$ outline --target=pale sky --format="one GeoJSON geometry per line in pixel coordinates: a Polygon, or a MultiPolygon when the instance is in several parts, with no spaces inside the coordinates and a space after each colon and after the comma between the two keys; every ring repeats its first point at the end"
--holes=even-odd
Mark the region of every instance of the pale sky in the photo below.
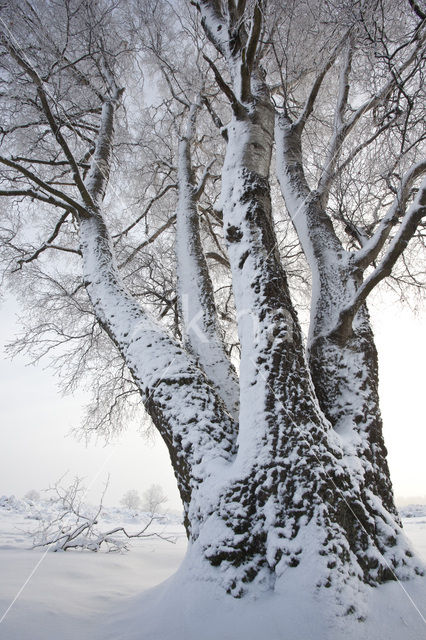
{"type": "MultiPolygon", "coordinates": [[[[180,509],[180,503],[166,449],[158,436],[154,443],[148,442],[137,431],[137,425],[132,425],[115,443],[104,447],[102,441],[88,446],[68,435],[71,429],[80,423],[85,396],[83,392],[70,396],[60,396],[54,376],[41,365],[27,367],[23,358],[16,358],[12,363],[2,356],[0,363],[1,388],[0,395],[0,421],[2,426],[0,440],[0,496],[14,494],[20,498],[30,489],[41,490],[51,485],[67,470],[70,480],[76,475],[85,477],[85,484],[91,488],[87,498],[96,502],[109,472],[110,484],[105,503],[117,504],[126,490],[135,488],[141,493],[154,482],[162,485],[169,498],[168,509],[180,509]]],[[[379,353],[381,398],[386,442],[389,452],[389,462],[396,496],[426,496],[426,474],[425,387],[424,364],[426,360],[426,342],[424,338],[424,319],[394,306],[385,306],[382,302],[379,309],[373,307],[372,314],[379,353]]],[[[0,342],[3,346],[15,333],[14,306],[9,301],[0,307],[0,342]]]]}

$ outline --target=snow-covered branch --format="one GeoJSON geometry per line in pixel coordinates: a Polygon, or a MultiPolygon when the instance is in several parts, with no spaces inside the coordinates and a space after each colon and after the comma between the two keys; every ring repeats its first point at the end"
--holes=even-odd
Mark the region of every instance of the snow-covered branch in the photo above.
{"type": "MultiPolygon", "coordinates": [[[[326,207],[330,187],[337,174],[335,168],[341,154],[344,142],[356,125],[364,115],[380,105],[385,103],[396,87],[403,87],[406,80],[402,75],[413,63],[417,63],[425,38],[424,34],[420,34],[412,49],[410,54],[405,61],[401,63],[397,69],[392,69],[390,78],[377,92],[356,109],[348,119],[344,119],[349,91],[349,76],[351,71],[353,50],[351,46],[347,47],[345,58],[340,75],[339,90],[334,121],[333,133],[328,145],[328,148],[317,189],[321,199],[322,206],[326,207]]],[[[361,144],[356,152],[350,154],[351,159],[365,147],[361,144]]],[[[375,135],[370,143],[377,137],[375,135]]]]}
{"type": "Polygon", "coordinates": [[[198,185],[194,187],[194,177],[191,162],[191,151],[190,146],[194,136],[195,120],[199,105],[190,110],[186,134],[179,142],[178,170],[179,196],[177,209],[176,250],[178,285],[178,299],[186,344],[193,353],[223,399],[230,414],[236,419],[238,418],[239,389],[236,373],[226,353],[220,328],[214,299],[213,288],[200,236],[199,213],[197,209],[197,200],[207,178],[209,166],[206,169],[198,185]]]}
{"type": "Polygon", "coordinates": [[[208,38],[218,51],[225,57],[227,57],[229,47],[228,34],[228,30],[225,18],[222,12],[221,4],[221,0],[193,0],[193,3],[197,8],[201,15],[201,23],[208,38]]]}
{"type": "MultiPolygon", "coordinates": [[[[124,229],[119,233],[113,235],[112,237],[115,239],[123,236],[127,234],[137,225],[145,218],[151,209],[154,203],[161,199],[169,190],[173,189],[177,189],[177,184],[171,182],[158,192],[155,196],[151,198],[141,214],[134,220],[124,229]]],[[[175,219],[172,215],[173,221],[175,219]]],[[[154,239],[159,236],[156,235],[154,239]]],[[[149,243],[149,241],[146,242],[149,243]]]]}
{"type": "Polygon", "coordinates": [[[424,179],[421,185],[414,201],[410,206],[404,216],[400,226],[379,263],[368,277],[364,281],[358,289],[352,303],[344,308],[340,313],[339,319],[337,325],[330,334],[341,340],[345,341],[350,334],[352,325],[353,318],[375,286],[386,277],[390,275],[395,264],[398,259],[403,253],[409,242],[413,237],[421,220],[426,216],[426,179],[424,179]]]}
{"type": "Polygon", "coordinates": [[[2,34],[1,39],[12,57],[17,63],[27,74],[35,84],[40,101],[52,133],[60,146],[71,167],[74,181],[78,189],[82,199],[86,206],[90,207],[93,206],[93,202],[87,190],[80,172],[78,164],[66,140],[60,131],[60,127],[51,109],[49,102],[49,97],[46,92],[43,81],[38,73],[29,62],[27,57],[22,56],[17,47],[2,34]]]}
{"type": "Polygon", "coordinates": [[[146,239],[134,248],[131,252],[126,258],[119,266],[122,268],[132,261],[137,254],[143,249],[154,242],[158,238],[162,235],[161,234],[171,227],[176,221],[176,214],[173,214],[169,219],[154,232],[146,239]]]}
{"type": "Polygon", "coordinates": [[[31,262],[37,259],[42,253],[48,249],[53,249],[68,252],[74,253],[81,256],[81,252],[79,250],[66,247],[59,246],[53,243],[59,234],[63,224],[64,224],[70,214],[70,211],[66,211],[61,217],[58,221],[52,233],[46,241],[34,252],[29,256],[22,258],[18,260],[18,267],[22,268],[23,264],[31,262]]]}
{"type": "Polygon", "coordinates": [[[59,200],[52,197],[53,196],[44,195],[40,192],[36,190],[32,189],[8,189],[6,190],[0,190],[0,196],[13,197],[29,197],[27,198],[38,200],[47,204],[51,204],[57,207],[69,210],[69,206],[59,200]]]}
{"type": "Polygon", "coordinates": [[[313,274],[319,274],[319,264],[324,264],[330,260],[336,262],[336,257],[342,249],[341,243],[336,234],[331,221],[321,204],[318,192],[311,192],[304,172],[301,136],[296,125],[292,124],[283,114],[276,114],[275,137],[277,150],[276,157],[276,171],[282,194],[303,250],[311,268],[313,274]]]}
{"type": "Polygon", "coordinates": [[[238,99],[233,90],[229,85],[223,78],[214,62],[205,54],[203,54],[204,59],[207,61],[213,72],[218,86],[224,94],[228,99],[234,113],[237,116],[244,113],[245,110],[241,103],[238,99]]]}
{"type": "Polygon", "coordinates": [[[233,424],[223,405],[192,358],[158,325],[149,316],[125,288],[115,264],[108,232],[100,213],[80,219],[80,230],[86,288],[99,322],[117,347],[132,374],[150,416],[168,446],[184,503],[188,504],[192,488],[197,482],[200,466],[207,471],[214,459],[230,460],[234,449],[233,424]]]}
{"type": "Polygon", "coordinates": [[[95,206],[101,203],[105,194],[110,172],[110,160],[114,121],[114,113],[116,105],[116,100],[106,101],[102,106],[101,121],[98,135],[96,139],[95,150],[91,159],[90,168],[85,179],[85,186],[92,200],[92,205],[89,209],[95,208],[95,206]]]}
{"type": "Polygon", "coordinates": [[[301,134],[309,117],[312,113],[320,88],[327,73],[333,65],[345,40],[349,34],[349,31],[344,37],[334,48],[328,59],[320,70],[311,88],[301,113],[294,124],[300,134],[301,134]]]}
{"type": "MultiPolygon", "coordinates": [[[[35,184],[55,197],[47,200],[48,202],[64,208],[64,205],[84,215],[86,208],[77,200],[76,200],[63,191],[56,189],[49,184],[34,173],[19,163],[13,161],[3,156],[0,156],[0,163],[12,169],[18,173],[24,176],[31,182],[35,184]]],[[[37,197],[37,199],[43,199],[43,196],[36,195],[35,196],[31,190],[23,195],[27,195],[30,197],[37,197]]]]}
{"type": "Polygon", "coordinates": [[[382,249],[393,227],[397,224],[405,209],[407,201],[410,195],[410,191],[413,184],[417,178],[426,172],[426,159],[412,166],[404,175],[399,186],[395,199],[380,223],[375,233],[356,254],[353,262],[362,269],[373,263],[382,249]]]}
{"type": "Polygon", "coordinates": [[[345,55],[341,67],[339,82],[339,89],[334,116],[333,133],[328,145],[328,149],[317,189],[320,196],[323,207],[325,206],[328,198],[328,191],[333,177],[334,169],[339,157],[342,143],[346,133],[344,121],[349,91],[349,78],[351,70],[353,50],[350,42],[346,48],[345,55]]]}
{"type": "Polygon", "coordinates": [[[36,531],[30,532],[33,537],[33,548],[48,547],[53,551],[86,550],[96,552],[100,551],[103,547],[112,552],[120,552],[128,549],[128,542],[133,539],[158,538],[170,542],[175,542],[175,537],[153,530],[153,526],[159,520],[154,512],[149,513],[142,528],[135,532],[130,532],[123,526],[118,526],[111,529],[103,530],[99,528],[99,521],[101,517],[103,508],[103,501],[108,485],[107,481],[99,504],[95,509],[85,506],[81,498],[87,493],[80,478],[76,478],[68,487],[61,486],[60,481],[53,487],[54,494],[50,500],[50,506],[58,512],[57,516],[47,520],[42,520],[36,531]]]}

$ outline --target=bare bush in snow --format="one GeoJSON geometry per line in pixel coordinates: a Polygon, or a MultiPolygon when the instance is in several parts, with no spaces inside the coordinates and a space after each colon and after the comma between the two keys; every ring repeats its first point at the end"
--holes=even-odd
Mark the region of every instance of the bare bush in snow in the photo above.
{"type": "Polygon", "coordinates": [[[138,492],[134,489],[129,489],[123,496],[120,502],[123,506],[129,509],[136,510],[141,506],[141,498],[138,492]]]}
{"type": "Polygon", "coordinates": [[[60,481],[50,490],[52,494],[51,502],[57,506],[57,515],[49,520],[42,520],[36,530],[32,532],[33,538],[33,548],[42,547],[50,547],[52,551],[87,550],[96,552],[103,548],[111,552],[120,552],[128,550],[129,542],[133,539],[152,538],[154,537],[173,542],[174,538],[152,530],[151,526],[156,520],[154,515],[148,518],[140,531],[130,532],[123,526],[118,526],[104,531],[100,526],[100,521],[103,508],[103,501],[107,488],[107,482],[99,503],[95,508],[87,506],[83,501],[87,490],[83,485],[81,478],[76,478],[67,486],[63,486],[60,481]]]}

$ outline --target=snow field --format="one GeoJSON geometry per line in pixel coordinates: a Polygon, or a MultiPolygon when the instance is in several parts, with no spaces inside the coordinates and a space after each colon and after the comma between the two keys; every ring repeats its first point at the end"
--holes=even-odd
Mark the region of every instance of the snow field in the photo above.
{"type": "MultiPolygon", "coordinates": [[[[31,542],[27,532],[37,524],[36,517],[47,518],[52,515],[53,506],[44,500],[35,504],[12,498],[0,499],[0,619],[0,640],[173,640],[343,640],[421,640],[426,637],[426,626],[417,610],[425,607],[425,579],[402,584],[392,583],[377,589],[368,588],[360,594],[367,611],[367,621],[363,624],[350,615],[336,618],[326,590],[319,597],[306,592],[306,599],[294,598],[288,581],[281,584],[279,593],[259,595],[258,599],[235,600],[226,595],[212,582],[204,581],[186,567],[192,563],[184,559],[187,546],[184,530],[177,516],[167,516],[153,529],[176,537],[175,545],[156,538],[133,540],[128,554],[79,552],[55,553],[29,549],[31,542]],[[3,615],[19,593],[8,613],[3,615]]],[[[404,528],[419,555],[426,561],[426,506],[403,508],[404,528]]],[[[105,508],[100,523],[101,529],[124,524],[129,531],[139,530],[147,515],[120,508],[105,508]]],[[[293,584],[294,593],[303,592],[303,580],[310,580],[306,572],[296,577],[302,584],[293,584]]]]}

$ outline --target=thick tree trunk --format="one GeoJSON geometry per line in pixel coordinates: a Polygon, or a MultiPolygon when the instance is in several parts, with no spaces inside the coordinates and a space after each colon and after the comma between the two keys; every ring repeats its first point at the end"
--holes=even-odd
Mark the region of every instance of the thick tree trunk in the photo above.
{"type": "Polygon", "coordinates": [[[214,566],[220,567],[217,575],[231,593],[238,597],[253,583],[268,588],[286,579],[290,567],[304,571],[309,558],[317,558],[316,585],[333,586],[339,591],[354,578],[373,584],[393,577],[394,566],[405,563],[405,557],[393,561],[380,555],[375,546],[377,521],[365,504],[357,479],[339,443],[319,409],[304,356],[304,349],[298,321],[290,300],[286,277],[279,260],[272,221],[268,176],[272,145],[273,111],[266,95],[261,95],[246,118],[234,118],[228,128],[228,148],[223,171],[223,208],[224,230],[232,273],[241,347],[240,398],[240,417],[237,455],[225,482],[218,484],[217,504],[209,498],[212,509],[201,526],[192,546],[214,566]]]}
{"type": "Polygon", "coordinates": [[[383,438],[378,391],[378,363],[373,334],[365,305],[357,312],[350,335],[337,335],[334,331],[341,313],[353,298],[359,285],[359,273],[353,266],[351,255],[344,250],[334,231],[331,221],[323,210],[317,194],[310,191],[303,172],[301,142],[297,126],[281,118],[276,127],[278,176],[285,201],[312,271],[313,286],[308,352],[309,366],[317,397],[322,410],[339,437],[346,463],[352,468],[353,480],[358,487],[364,509],[373,525],[369,533],[372,542],[382,555],[382,559],[372,563],[369,570],[370,576],[379,581],[392,577],[392,572],[401,577],[406,577],[417,570],[415,563],[411,563],[409,546],[401,531],[399,517],[395,506],[383,438]]]}
{"type": "MultiPolygon", "coordinates": [[[[80,217],[81,252],[83,256],[85,285],[99,321],[120,351],[135,380],[147,409],[167,445],[183,501],[193,570],[220,582],[233,596],[241,596],[251,584],[267,589],[287,580],[289,570],[311,578],[310,589],[333,586],[339,592],[360,582],[374,583],[394,577],[394,569],[408,563],[408,552],[390,555],[384,543],[377,551],[378,531],[390,514],[379,515],[373,491],[370,503],[366,497],[364,477],[352,464],[357,451],[349,455],[320,410],[305,359],[303,341],[277,248],[268,182],[274,133],[274,113],[268,92],[257,77],[256,94],[248,108],[240,103],[228,128],[228,145],[223,171],[223,219],[233,283],[241,351],[239,429],[235,444],[235,422],[192,355],[171,339],[145,312],[125,288],[115,264],[108,234],[100,209],[107,178],[100,171],[101,163],[108,164],[113,127],[113,106],[105,106],[95,159],[89,174],[88,189],[95,205],[80,217]]],[[[198,281],[194,300],[207,308],[201,285],[204,264],[188,175],[188,150],[181,147],[180,240],[190,248],[198,281]]],[[[316,319],[324,317],[330,297],[317,296],[316,319]]],[[[388,536],[395,536],[394,520],[389,521],[388,536]]],[[[189,272],[181,270],[180,278],[184,283],[189,272]]],[[[332,282],[324,279],[331,292],[332,282]]]]}
{"type": "Polygon", "coordinates": [[[342,345],[327,337],[319,337],[313,341],[309,351],[309,363],[318,399],[325,414],[335,429],[352,447],[362,462],[364,473],[364,482],[371,492],[380,498],[385,509],[391,513],[400,525],[400,520],[394,503],[392,487],[386,458],[387,452],[383,438],[383,427],[379,403],[378,384],[378,362],[373,333],[370,324],[367,311],[364,307],[358,314],[352,336],[342,345]]]}
{"type": "Polygon", "coordinates": [[[193,358],[147,315],[136,300],[127,292],[118,272],[113,259],[107,230],[99,212],[94,212],[89,216],[80,220],[81,247],[84,265],[84,281],[97,318],[120,352],[135,381],[147,410],[168,448],[185,511],[185,525],[190,535],[194,524],[187,515],[193,492],[200,483],[207,483],[210,477],[216,473],[216,466],[231,460],[235,449],[235,426],[222,401],[216,394],[193,358]]]}

